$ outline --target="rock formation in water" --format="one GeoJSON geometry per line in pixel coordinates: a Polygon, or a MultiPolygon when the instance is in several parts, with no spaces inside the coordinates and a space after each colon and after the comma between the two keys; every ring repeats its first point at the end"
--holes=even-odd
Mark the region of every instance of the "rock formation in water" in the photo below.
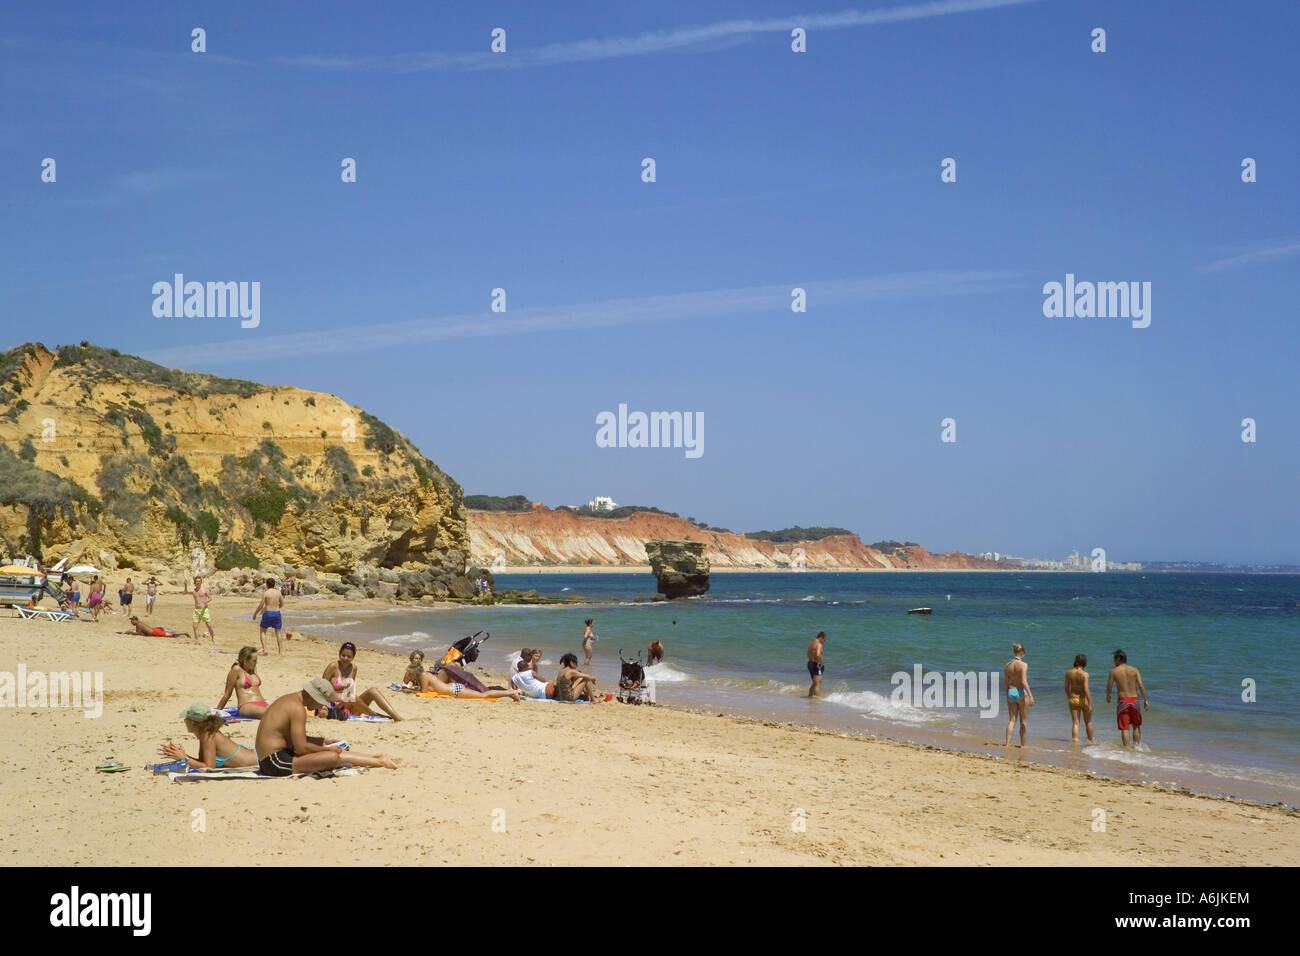
{"type": "Polygon", "coordinates": [[[652,570],[658,582],[658,591],[669,599],[689,597],[706,593],[710,586],[710,565],[703,543],[680,540],[653,540],[646,543],[645,550],[652,570]]]}

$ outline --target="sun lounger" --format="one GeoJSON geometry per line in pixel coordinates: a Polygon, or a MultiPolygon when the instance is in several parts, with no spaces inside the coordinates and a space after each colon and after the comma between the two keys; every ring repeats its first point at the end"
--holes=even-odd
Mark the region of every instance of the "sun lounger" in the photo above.
{"type": "Polygon", "coordinates": [[[21,606],[17,606],[16,609],[23,620],[43,620],[57,622],[74,619],[75,615],[70,612],[45,608],[36,608],[21,606]]]}

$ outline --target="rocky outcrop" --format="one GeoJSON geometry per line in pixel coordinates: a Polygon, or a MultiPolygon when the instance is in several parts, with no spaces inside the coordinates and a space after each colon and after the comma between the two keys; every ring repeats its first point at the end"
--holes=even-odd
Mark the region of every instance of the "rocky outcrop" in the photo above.
{"type": "Polygon", "coordinates": [[[402,593],[431,596],[463,589],[470,548],[460,487],[403,436],[373,416],[333,395],[168,369],[138,358],[84,344],[53,352],[36,343],[0,353],[0,550],[7,554],[42,553],[48,561],[69,557],[164,575],[190,568],[195,561],[218,569],[282,563],[339,576],[367,568],[401,569],[418,577],[381,582],[402,593]]]}
{"type": "Polygon", "coordinates": [[[689,597],[706,593],[709,589],[710,564],[703,543],[680,540],[654,540],[646,543],[645,550],[652,571],[656,578],[659,592],[669,599],[689,597]]]}
{"type": "Polygon", "coordinates": [[[712,568],[771,570],[803,566],[808,570],[865,570],[902,569],[949,570],[997,569],[996,563],[958,552],[932,554],[920,546],[908,546],[886,552],[865,546],[858,535],[836,535],[813,541],[777,544],[733,533],[705,530],[682,518],[642,511],[620,519],[588,517],[538,506],[527,512],[468,511],[471,560],[500,570],[502,566],[562,565],[645,566],[645,543],[656,539],[685,540],[703,543],[712,568]]]}

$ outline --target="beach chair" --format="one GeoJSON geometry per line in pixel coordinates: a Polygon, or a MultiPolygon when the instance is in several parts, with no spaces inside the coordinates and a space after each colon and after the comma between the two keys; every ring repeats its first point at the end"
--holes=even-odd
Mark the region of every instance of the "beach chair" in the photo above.
{"type": "Polygon", "coordinates": [[[59,622],[73,619],[74,615],[70,612],[45,608],[17,606],[16,609],[23,620],[44,620],[54,622],[59,622]]]}

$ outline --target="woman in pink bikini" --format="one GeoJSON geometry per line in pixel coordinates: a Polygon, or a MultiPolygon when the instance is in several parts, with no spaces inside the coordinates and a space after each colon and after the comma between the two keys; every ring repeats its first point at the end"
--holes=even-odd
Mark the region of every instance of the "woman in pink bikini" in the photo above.
{"type": "Polygon", "coordinates": [[[346,642],[340,648],[338,660],[326,667],[323,676],[335,689],[335,702],[347,711],[350,716],[381,716],[369,708],[372,704],[379,708],[383,714],[396,721],[402,720],[377,687],[372,687],[358,695],[356,690],[357,668],[354,662],[357,647],[351,642],[346,642]]]}
{"type": "Polygon", "coordinates": [[[263,679],[255,673],[259,652],[257,648],[245,645],[239,652],[236,663],[231,666],[227,676],[224,695],[217,706],[218,710],[224,708],[233,693],[237,698],[239,716],[249,718],[260,719],[268,705],[260,688],[263,679]]]}

